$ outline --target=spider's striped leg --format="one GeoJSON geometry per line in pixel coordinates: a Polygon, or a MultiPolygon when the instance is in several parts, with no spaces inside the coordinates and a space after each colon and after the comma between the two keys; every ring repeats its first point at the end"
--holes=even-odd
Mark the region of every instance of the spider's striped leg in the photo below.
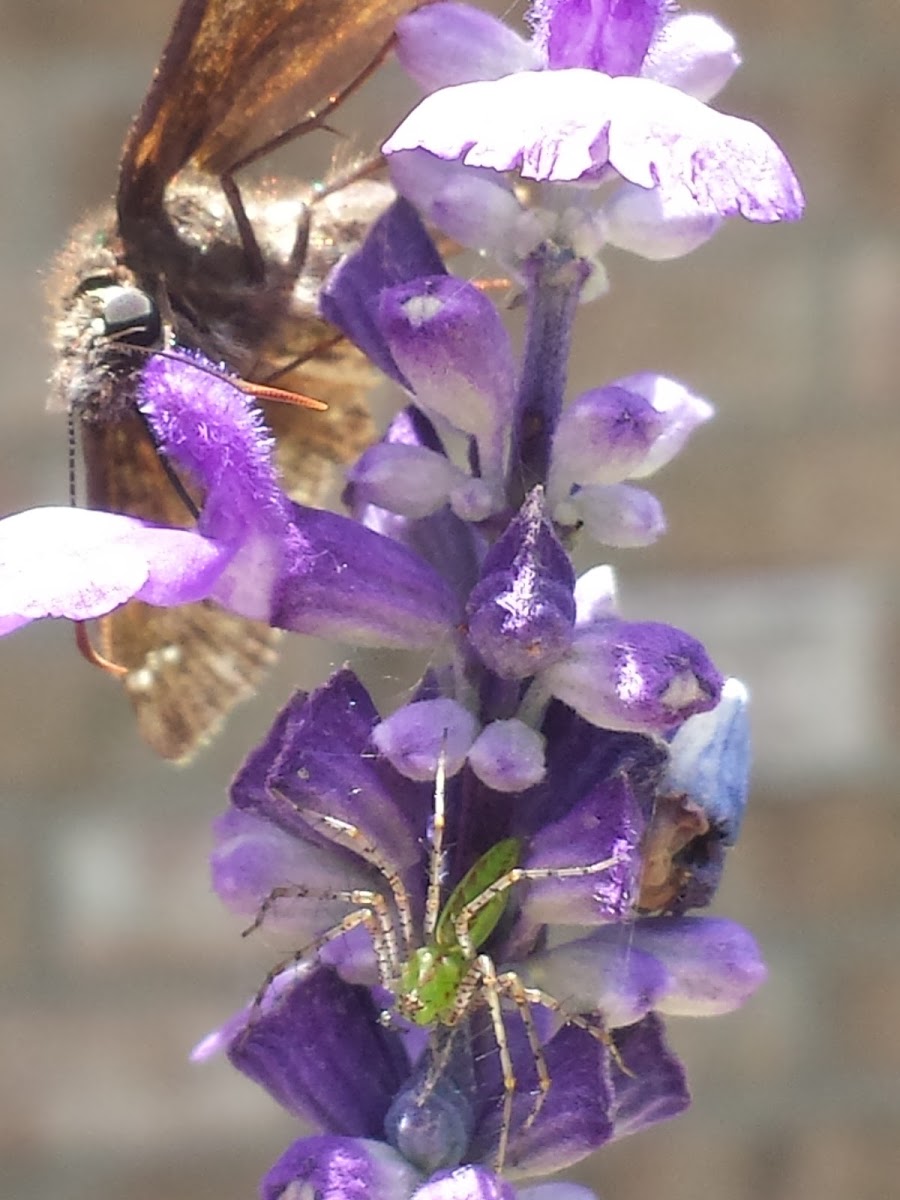
{"type": "Polygon", "coordinates": [[[254,920],[241,936],[247,936],[259,928],[280,899],[308,899],[345,902],[359,907],[303,948],[284,960],[269,972],[258,997],[263,995],[277,975],[291,963],[299,963],[304,959],[319,952],[325,945],[362,924],[366,927],[372,939],[380,983],[390,991],[400,967],[399,950],[389,907],[383,896],[376,892],[362,889],[338,890],[309,888],[303,885],[286,885],[273,888],[263,900],[254,920]]]}
{"type": "Polygon", "coordinates": [[[472,943],[470,928],[476,916],[499,895],[523,881],[576,878],[601,873],[617,865],[623,858],[614,855],[608,859],[588,865],[567,867],[528,868],[514,867],[484,889],[460,910],[454,921],[455,934],[466,955],[475,958],[475,948],[472,943]]]}
{"type": "Polygon", "coordinates": [[[586,1031],[605,1046],[621,1071],[633,1079],[635,1075],[624,1062],[610,1032],[597,1020],[592,1020],[584,1015],[567,1011],[564,1005],[552,995],[536,987],[527,986],[522,988],[523,994],[531,1005],[539,1005],[559,1015],[566,1024],[571,1024],[586,1031]]]}
{"type": "Polygon", "coordinates": [[[528,1129],[535,1123],[551,1087],[551,1079],[540,1039],[536,1028],[529,998],[521,979],[516,972],[508,971],[497,976],[498,987],[515,1003],[528,1041],[538,1082],[538,1091],[531,1111],[522,1128],[528,1129]]]}
{"type": "Polygon", "coordinates": [[[502,989],[493,961],[488,954],[478,955],[475,965],[479,971],[490,1012],[493,1034],[499,1050],[504,1092],[500,1131],[495,1166],[496,1174],[502,1174],[506,1159],[512,1120],[512,1112],[517,1082],[512,1061],[501,1004],[502,989]]]}
{"type": "Polygon", "coordinates": [[[404,958],[408,957],[414,945],[413,926],[413,908],[409,893],[400,875],[384,857],[378,847],[372,844],[358,827],[350,822],[325,814],[303,809],[302,816],[312,827],[320,826],[332,840],[351,849],[365,861],[370,863],[377,869],[387,882],[397,913],[404,950],[404,958]]]}

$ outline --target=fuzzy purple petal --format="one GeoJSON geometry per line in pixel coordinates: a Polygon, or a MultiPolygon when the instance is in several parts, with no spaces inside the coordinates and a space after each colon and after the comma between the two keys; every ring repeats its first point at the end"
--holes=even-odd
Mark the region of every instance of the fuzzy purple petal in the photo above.
{"type": "Polygon", "coordinates": [[[650,47],[641,71],[643,76],[676,88],[704,102],[718,94],[742,62],[733,35],[713,17],[705,13],[677,12],[661,28],[650,47]]]}
{"type": "Polygon", "coordinates": [[[349,518],[328,511],[295,506],[296,524],[284,551],[285,560],[271,599],[270,623],[281,628],[362,645],[401,648],[433,648],[436,643],[448,641],[461,616],[456,598],[441,576],[414,551],[363,526],[349,518]]]}
{"type": "Polygon", "coordinates": [[[276,537],[290,519],[289,503],[279,486],[273,459],[273,439],[255,405],[222,371],[199,355],[181,353],[151,356],[141,374],[138,405],[150,424],[161,451],[203,488],[205,494],[198,526],[199,531],[218,540],[245,541],[255,530],[276,537]]]}
{"type": "Polygon", "coordinates": [[[191,531],[157,528],[123,515],[78,509],[49,507],[21,512],[0,521],[0,633],[7,633],[35,619],[48,616],[85,620],[106,614],[131,598],[166,606],[193,602],[207,596],[230,558],[232,550],[191,531]]]}
{"type": "Polygon", "coordinates": [[[411,150],[392,154],[389,162],[391,178],[398,192],[410,200],[431,223],[462,245],[476,249],[488,249],[501,258],[514,257],[522,238],[521,221],[523,209],[509,181],[493,170],[479,170],[439,158],[425,150],[411,150]]]}
{"type": "Polygon", "coordinates": [[[412,387],[418,405],[430,415],[438,416],[477,440],[482,475],[499,475],[504,471],[509,424],[515,403],[516,369],[511,343],[495,306],[471,284],[445,274],[401,284],[382,293],[379,308],[379,321],[394,358],[412,387]]]}
{"type": "Polygon", "coordinates": [[[508,1183],[486,1168],[475,1165],[466,1165],[435,1175],[414,1193],[412,1200],[516,1200],[516,1190],[508,1183]]]}
{"type": "Polygon", "coordinates": [[[751,122],[718,113],[682,93],[652,80],[621,76],[616,78],[579,68],[565,70],[517,73],[500,80],[466,84],[427,96],[385,144],[385,154],[420,148],[444,158],[501,171],[518,170],[524,178],[547,182],[602,181],[609,166],[625,179],[644,187],[659,187],[673,202],[726,216],[741,215],[756,222],[797,219],[803,211],[803,193],[785,157],[771,137],[751,122]]]}
{"type": "Polygon", "coordinates": [[[538,50],[498,19],[472,6],[449,2],[430,4],[400,19],[396,27],[397,56],[405,71],[427,91],[480,79],[497,78],[515,71],[533,69],[542,66],[542,57],[538,50]]]}
{"type": "Polygon", "coordinates": [[[535,28],[535,44],[544,51],[548,68],[585,67],[611,75],[638,74],[652,39],[664,21],[667,5],[666,0],[533,0],[530,19],[535,28]]]}
{"type": "Polygon", "coordinates": [[[723,680],[701,644],[693,637],[671,626],[654,622],[628,622],[610,618],[577,630],[570,652],[542,673],[542,682],[552,694],[574,708],[581,716],[603,728],[662,734],[677,728],[690,716],[713,709],[718,702],[723,680]]]}
{"type": "Polygon", "coordinates": [[[374,729],[372,739],[375,746],[403,777],[419,781],[434,781],[441,761],[447,777],[451,777],[460,771],[478,731],[478,723],[472,713],[457,701],[447,698],[436,698],[417,701],[399,708],[374,729]]]}
{"type": "Polygon", "coordinates": [[[573,494],[569,505],[579,517],[586,535],[604,545],[620,549],[639,548],[653,544],[666,532],[667,524],[662,505],[656,496],[644,489],[625,483],[604,487],[588,486],[573,494]]]}
{"type": "Polygon", "coordinates": [[[678,1115],[690,1105],[690,1099],[683,1067],[666,1043],[663,1023],[651,1013],[636,1025],[617,1031],[615,1035],[617,1048],[623,1062],[631,1074],[626,1074],[613,1062],[615,1138],[617,1139],[678,1115]]]}
{"type": "Polygon", "coordinates": [[[562,656],[571,644],[575,622],[574,574],[569,557],[561,545],[546,514],[543,493],[535,489],[485,558],[481,579],[469,597],[467,609],[470,639],[485,663],[502,678],[526,679],[562,656]]]}
{"type": "Polygon", "coordinates": [[[351,671],[345,669],[308,697],[298,694],[282,713],[262,747],[253,752],[233,783],[230,796],[235,807],[256,813],[303,839],[326,839],[373,863],[373,853],[401,872],[419,863],[425,816],[430,809],[431,789],[407,782],[372,752],[371,735],[380,717],[365,689],[351,671]],[[359,831],[359,838],[348,838],[322,817],[350,824],[359,831]],[[264,774],[265,786],[258,783],[264,774]]]}
{"type": "Polygon", "coordinates": [[[668,970],[671,980],[669,988],[658,1000],[656,1009],[663,1014],[682,1016],[720,1015],[740,1007],[764,981],[767,973],[756,942],[743,927],[725,918],[703,917],[654,917],[640,920],[634,927],[634,945],[659,959],[668,970]]]}
{"type": "Polygon", "coordinates": [[[350,888],[371,888],[377,885],[378,876],[345,850],[298,837],[253,812],[230,808],[214,823],[214,847],[210,859],[213,890],[230,910],[247,918],[256,918],[262,903],[276,887],[301,884],[311,892],[309,897],[280,899],[266,914],[264,928],[288,930],[297,946],[310,942],[325,929],[337,924],[347,912],[346,902],[325,900],[317,893],[350,888]]]}
{"type": "Polygon", "coordinates": [[[383,1142],[353,1138],[322,1136],[301,1139],[293,1144],[269,1170],[263,1178],[260,1190],[260,1200],[299,1200],[307,1196],[316,1200],[410,1200],[420,1176],[405,1160],[383,1142]]]}
{"type": "Polygon", "coordinates": [[[523,791],[541,782],[546,774],[545,740],[541,734],[518,719],[494,720],[482,730],[469,751],[468,764],[475,774],[488,788],[505,793],[515,793],[523,791]]]}
{"type": "Polygon", "coordinates": [[[601,1013],[606,1028],[612,1029],[633,1024],[652,1010],[671,983],[666,967],[652,955],[633,947],[628,924],[615,926],[616,936],[591,935],[558,945],[528,957],[520,968],[527,982],[560,999],[567,1013],[601,1013]]]}
{"type": "Polygon", "coordinates": [[[318,966],[298,972],[288,986],[283,986],[269,1002],[250,1006],[226,1047],[230,1061],[293,1114],[311,1121],[328,1133],[359,1137],[380,1137],[385,1116],[392,1097],[410,1071],[400,1036],[380,1025],[378,1011],[368,989],[345,983],[332,969],[318,966]]]}
{"type": "Polygon", "coordinates": [[[638,847],[644,827],[644,821],[628,779],[624,774],[597,783],[565,816],[541,829],[532,839],[522,860],[522,866],[528,869],[557,868],[579,868],[612,861],[600,871],[563,878],[556,875],[528,883],[522,906],[522,918],[535,924],[595,925],[621,919],[633,906],[640,866],[638,847]]]}
{"type": "MultiPolygon", "coordinates": [[[[545,1174],[570,1167],[612,1137],[612,1099],[608,1050],[588,1032],[570,1025],[562,1027],[543,1048],[552,1083],[538,1119],[529,1128],[525,1127],[533,1105],[536,1083],[533,1058],[519,1024],[508,1023],[508,1038],[519,1085],[514,1098],[507,1171],[511,1178],[545,1174]]],[[[495,1151],[501,1116],[499,1099],[502,1095],[498,1058],[489,1030],[476,1044],[475,1054],[479,1075],[479,1096],[486,1100],[474,1137],[470,1155],[482,1161],[490,1161],[495,1151]]]]}

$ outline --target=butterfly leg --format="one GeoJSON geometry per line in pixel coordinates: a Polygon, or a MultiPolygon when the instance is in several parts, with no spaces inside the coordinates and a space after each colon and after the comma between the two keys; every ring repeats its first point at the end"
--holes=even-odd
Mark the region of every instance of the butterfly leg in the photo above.
{"type": "Polygon", "coordinates": [[[220,177],[219,182],[233,215],[245,257],[248,280],[255,283],[263,283],[266,275],[264,257],[252,225],[247,214],[238,186],[232,174],[225,174],[220,177]]]}

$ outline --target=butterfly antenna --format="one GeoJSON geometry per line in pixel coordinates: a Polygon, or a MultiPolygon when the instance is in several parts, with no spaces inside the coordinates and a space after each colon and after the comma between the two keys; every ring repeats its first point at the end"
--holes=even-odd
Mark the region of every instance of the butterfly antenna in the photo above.
{"type": "Polygon", "coordinates": [[[70,406],[67,417],[67,456],[68,490],[70,507],[76,507],[76,472],[77,450],[77,437],[75,415],[70,406]]]}

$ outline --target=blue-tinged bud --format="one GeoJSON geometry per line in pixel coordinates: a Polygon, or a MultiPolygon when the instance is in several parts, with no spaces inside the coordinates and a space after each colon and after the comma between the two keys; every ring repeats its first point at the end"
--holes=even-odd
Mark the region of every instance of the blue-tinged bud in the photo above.
{"type": "Polygon", "coordinates": [[[571,644],[575,620],[574,575],[571,563],[545,514],[542,489],[535,489],[485,558],[481,579],[471,593],[467,607],[470,639],[485,663],[505,680],[529,678],[564,654],[571,644]]]}
{"type": "Polygon", "coordinates": [[[453,699],[434,699],[413,702],[397,710],[374,729],[372,739],[377,748],[400,774],[415,781],[433,780],[443,756],[446,775],[453,776],[461,769],[478,730],[477,720],[467,709],[453,699]]]}
{"type": "Polygon", "coordinates": [[[542,781],[546,774],[545,741],[542,735],[518,719],[494,721],[484,728],[469,751],[468,762],[475,775],[489,788],[504,793],[513,793],[525,790],[542,781]]]}
{"type": "Polygon", "coordinates": [[[670,758],[663,787],[664,791],[685,795],[702,809],[715,829],[721,833],[725,844],[734,844],[738,837],[749,790],[750,742],[747,690],[739,680],[730,677],[724,684],[719,704],[712,710],[692,717],[682,725],[670,743],[670,758]]]}
{"type": "Polygon", "coordinates": [[[578,629],[569,653],[542,673],[542,684],[553,694],[593,724],[606,729],[663,734],[678,728],[689,716],[714,708],[720,696],[722,678],[699,641],[669,625],[653,622],[625,622],[613,618],[578,629]]]}

